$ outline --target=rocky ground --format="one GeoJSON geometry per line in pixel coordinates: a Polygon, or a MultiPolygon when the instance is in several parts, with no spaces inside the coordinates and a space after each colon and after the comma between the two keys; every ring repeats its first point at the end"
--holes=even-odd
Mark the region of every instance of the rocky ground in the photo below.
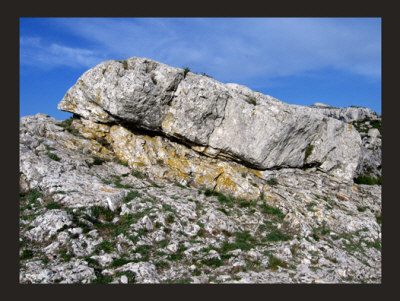
{"type": "MultiPolygon", "coordinates": [[[[192,174],[198,160],[204,160],[204,166],[210,166],[214,159],[181,150],[184,146],[164,142],[164,137],[145,138],[145,134],[125,134],[125,129],[115,129],[116,133],[137,144],[151,146],[146,158],[125,158],[111,128],[105,125],[90,126],[80,119],[61,122],[42,114],[21,118],[20,130],[20,283],[381,283],[381,186],[360,184],[342,180],[312,167],[255,171],[235,163],[221,161],[227,178],[197,181],[198,177],[192,174]],[[157,143],[162,144],[169,152],[156,148],[157,143]],[[226,180],[231,180],[238,188],[230,193],[233,184],[226,180]],[[244,191],[251,191],[246,199],[244,191]],[[195,166],[187,170],[183,166],[195,166]]],[[[361,156],[371,167],[361,163],[358,175],[380,177],[380,133],[372,120],[352,123],[361,134],[363,146],[369,154],[361,156]]]]}

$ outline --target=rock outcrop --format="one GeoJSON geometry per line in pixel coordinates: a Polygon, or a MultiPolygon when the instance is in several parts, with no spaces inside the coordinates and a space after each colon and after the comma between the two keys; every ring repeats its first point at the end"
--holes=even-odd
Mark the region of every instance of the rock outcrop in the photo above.
{"type": "Polygon", "coordinates": [[[61,122],[45,115],[22,117],[20,130],[20,283],[361,283],[379,283],[381,278],[381,190],[379,185],[360,185],[349,183],[317,170],[287,169],[259,171],[250,169],[233,162],[225,162],[203,156],[185,146],[162,137],[133,133],[120,126],[108,126],[77,118],[61,122]],[[197,166],[200,185],[193,181],[183,185],[178,181],[187,168],[193,168],[197,159],[205,164],[197,166]],[[142,162],[131,167],[121,159],[125,148],[142,162]],[[238,186],[236,192],[247,195],[248,199],[230,196],[223,188],[238,186]],[[215,180],[222,192],[205,189],[221,171],[225,171],[215,180]],[[168,151],[175,155],[169,157],[168,151]]]}
{"type": "Polygon", "coordinates": [[[100,64],[84,73],[74,86],[70,88],[58,106],[60,110],[69,111],[91,121],[110,124],[116,123],[161,133],[168,137],[173,137],[206,155],[234,160],[250,167],[262,170],[286,167],[298,168],[313,165],[324,171],[347,180],[352,180],[359,160],[361,140],[359,135],[353,127],[332,118],[328,118],[314,109],[286,104],[272,97],[251,90],[246,87],[235,84],[223,84],[209,77],[195,74],[146,59],[134,57],[123,62],[109,61],[100,64]]]}
{"type": "Polygon", "coordinates": [[[343,108],[335,107],[330,106],[322,103],[315,103],[310,107],[323,114],[326,116],[341,120],[345,122],[350,123],[357,121],[366,120],[376,120],[380,119],[379,115],[368,108],[359,107],[353,106],[343,108]]]}
{"type": "Polygon", "coordinates": [[[276,99],[235,84],[222,84],[212,79],[146,59],[133,58],[123,62],[113,61],[105,62],[86,72],[67,93],[59,105],[60,109],[74,113],[74,117],[60,122],[44,114],[20,118],[20,283],[341,283],[381,283],[381,188],[375,181],[364,185],[352,178],[361,175],[381,177],[381,153],[380,118],[360,113],[344,114],[348,120],[328,112],[333,109],[322,105],[306,107],[285,104],[276,99]]]}

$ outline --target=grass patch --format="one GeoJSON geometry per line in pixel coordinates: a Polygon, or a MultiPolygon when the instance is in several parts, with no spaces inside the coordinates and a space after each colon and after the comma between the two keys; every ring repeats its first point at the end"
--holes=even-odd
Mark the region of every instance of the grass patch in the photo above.
{"type": "Polygon", "coordinates": [[[56,124],[58,126],[62,127],[70,133],[77,136],[80,135],[79,131],[76,129],[72,127],[73,117],[71,117],[65,120],[60,123],[56,124]]]}
{"type": "Polygon", "coordinates": [[[90,210],[90,213],[94,218],[99,219],[105,220],[109,222],[114,218],[114,212],[113,212],[107,208],[100,206],[94,205],[96,206],[91,206],[89,210],[90,210]]]}
{"type": "Polygon", "coordinates": [[[283,261],[278,258],[271,255],[269,258],[269,263],[268,268],[272,270],[277,270],[279,266],[285,268],[289,267],[288,266],[287,263],[283,261]]]}
{"type": "Polygon", "coordinates": [[[131,191],[124,197],[122,201],[125,203],[129,203],[132,200],[138,197],[141,197],[142,196],[138,191],[134,190],[132,191],[131,191]]]}
{"type": "Polygon", "coordinates": [[[222,265],[223,264],[222,260],[216,257],[212,257],[214,258],[205,259],[201,260],[201,264],[202,263],[205,265],[214,267],[218,267],[222,265]]]}
{"type": "Polygon", "coordinates": [[[103,240],[98,246],[97,244],[96,250],[98,251],[102,250],[106,253],[110,253],[114,251],[115,247],[114,243],[106,240],[103,240]]]}
{"type": "Polygon", "coordinates": [[[49,203],[44,207],[47,207],[45,208],[49,210],[56,209],[60,209],[62,206],[62,204],[55,202],[51,202],[49,203]]]}
{"type": "Polygon", "coordinates": [[[285,216],[285,215],[279,208],[270,206],[268,204],[264,203],[261,205],[260,206],[262,209],[261,213],[270,215],[274,215],[278,217],[279,219],[283,219],[285,216]]]}
{"type": "Polygon", "coordinates": [[[273,230],[275,231],[270,232],[266,237],[268,241],[276,242],[279,241],[286,241],[291,239],[291,236],[284,234],[278,230],[273,230]]]}
{"type": "Polygon", "coordinates": [[[223,253],[234,250],[239,249],[246,251],[247,251],[253,248],[255,243],[257,242],[255,238],[250,235],[249,231],[245,231],[243,232],[235,232],[235,243],[231,243],[225,242],[223,243],[220,251],[223,253]]]}
{"type": "Polygon", "coordinates": [[[115,258],[117,259],[113,259],[112,264],[111,262],[110,267],[119,267],[124,265],[132,261],[127,259],[121,258],[115,258]]]}

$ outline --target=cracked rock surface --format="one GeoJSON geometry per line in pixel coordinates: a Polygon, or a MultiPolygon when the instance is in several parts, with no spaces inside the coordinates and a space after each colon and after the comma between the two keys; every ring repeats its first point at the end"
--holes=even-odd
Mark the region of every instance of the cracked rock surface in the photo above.
{"type": "MultiPolygon", "coordinates": [[[[116,123],[118,109],[90,105],[77,103],[89,113],[61,122],[42,114],[21,118],[20,127],[20,283],[325,283],[381,283],[381,186],[359,184],[316,167],[266,170],[252,169],[226,157],[221,157],[200,143],[208,135],[198,136],[197,146],[144,130],[156,124],[163,124],[162,118],[144,121],[142,132],[131,125],[116,123]],[[94,111],[105,119],[93,120],[94,111]]],[[[150,63],[136,65],[128,60],[128,67],[134,72],[149,74],[149,81],[154,84],[152,75],[160,89],[153,103],[170,102],[166,111],[154,116],[165,116],[179,99],[170,96],[180,90],[179,84],[192,75],[162,70],[159,65],[150,63]]],[[[380,135],[374,129],[372,121],[354,124],[365,148],[373,146],[380,150],[380,135]]],[[[226,113],[222,121],[222,107],[210,105],[216,121],[222,125],[226,120],[226,113]]],[[[339,128],[331,120],[333,129],[348,128],[350,124],[341,122],[339,128]]],[[[114,66],[116,62],[100,68],[99,75],[107,76],[108,69],[102,74],[103,69],[114,66]]],[[[115,76],[123,77],[124,63],[118,63],[120,67],[115,76]]],[[[319,154],[311,152],[311,159],[319,154]]],[[[106,90],[112,96],[113,90],[106,90]]],[[[204,94],[211,100],[212,95],[204,94]]]]}
{"type": "Polygon", "coordinates": [[[226,158],[250,167],[263,170],[274,168],[300,168],[311,165],[318,166],[321,171],[349,181],[354,177],[360,156],[361,139],[358,131],[347,123],[338,120],[334,114],[329,115],[317,108],[292,105],[284,103],[273,97],[256,92],[244,86],[236,84],[224,84],[206,76],[199,75],[144,58],[133,57],[125,61],[106,61],[85,72],[68,91],[58,106],[59,109],[73,113],[85,119],[106,124],[121,124],[139,129],[152,131],[178,140],[213,157],[226,158]]]}

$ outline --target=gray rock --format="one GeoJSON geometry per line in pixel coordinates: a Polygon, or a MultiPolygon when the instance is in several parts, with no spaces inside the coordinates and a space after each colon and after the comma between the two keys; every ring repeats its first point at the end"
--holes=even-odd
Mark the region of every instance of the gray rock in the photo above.
{"type": "Polygon", "coordinates": [[[322,170],[336,176],[349,180],[353,177],[359,158],[361,140],[357,132],[343,123],[325,117],[314,109],[286,104],[272,97],[252,91],[246,87],[234,84],[222,84],[209,77],[188,73],[185,78],[182,69],[170,67],[148,59],[134,57],[123,63],[116,61],[108,61],[100,64],[84,73],[74,86],[70,88],[58,106],[62,110],[68,111],[97,122],[118,122],[153,131],[162,131],[165,135],[174,137],[196,147],[200,146],[209,147],[203,153],[207,155],[227,157],[259,169],[290,167],[303,167],[310,164],[319,165],[322,170]],[[309,157],[309,147],[314,147],[309,157]]]}

